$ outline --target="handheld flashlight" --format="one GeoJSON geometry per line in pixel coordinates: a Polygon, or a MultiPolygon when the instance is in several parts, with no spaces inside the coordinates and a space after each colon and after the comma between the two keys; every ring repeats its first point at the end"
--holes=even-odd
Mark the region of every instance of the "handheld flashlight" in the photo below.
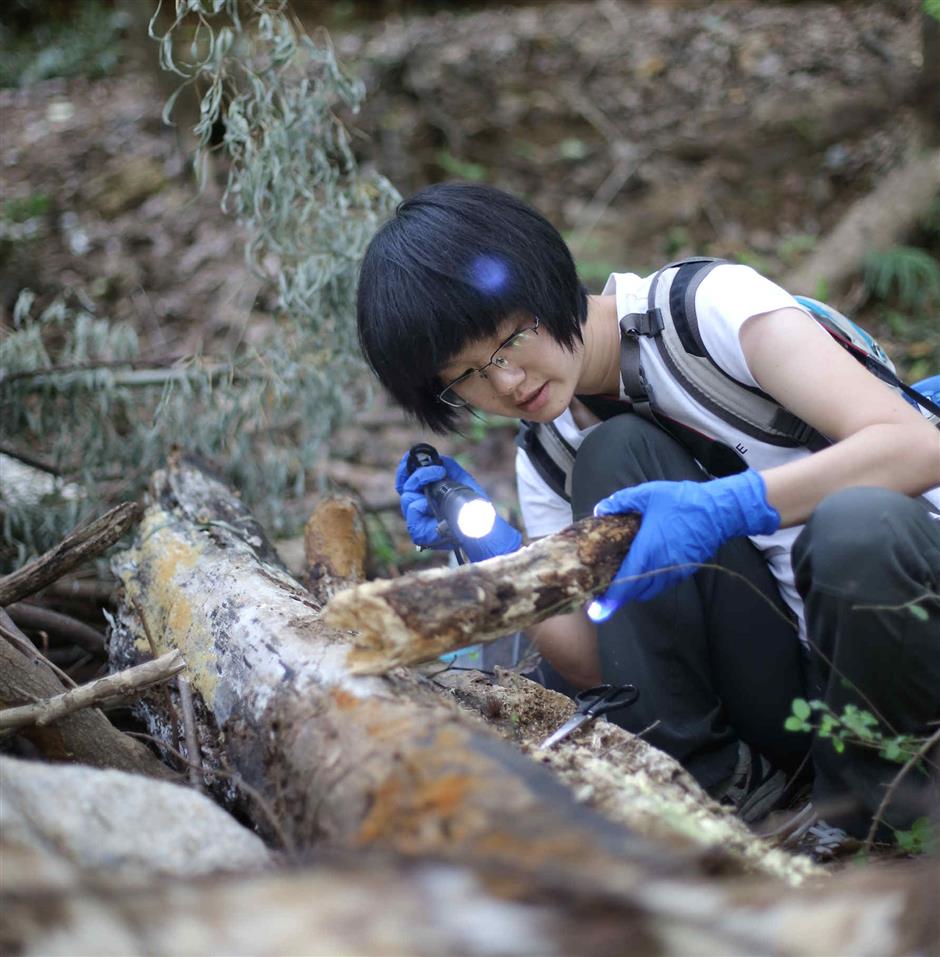
{"type": "MultiPolygon", "coordinates": [[[[466,484],[446,478],[428,484],[423,489],[439,524],[439,533],[444,540],[452,538],[451,530],[455,529],[468,538],[483,538],[492,531],[497,516],[493,505],[466,484]]],[[[408,474],[412,473],[418,468],[433,465],[443,465],[440,455],[434,447],[426,443],[418,443],[410,449],[407,462],[408,474]]]]}

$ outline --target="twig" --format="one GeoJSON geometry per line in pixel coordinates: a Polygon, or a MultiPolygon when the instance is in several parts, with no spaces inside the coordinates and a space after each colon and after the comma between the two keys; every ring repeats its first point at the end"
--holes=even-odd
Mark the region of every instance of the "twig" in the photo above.
{"type": "MultiPolygon", "coordinates": [[[[170,367],[176,362],[180,361],[180,357],[167,356],[150,359],[125,359],[61,365],[19,371],[5,375],[2,380],[5,383],[27,379],[44,379],[49,376],[117,369],[129,369],[133,370],[170,367]]],[[[35,466],[47,471],[54,471],[38,464],[35,466]]],[[[15,457],[20,458],[20,453],[10,452],[15,457]]]]}
{"type": "Polygon", "coordinates": [[[192,692],[190,682],[185,677],[178,677],[177,682],[177,688],[179,692],[187,754],[189,758],[188,764],[189,778],[191,785],[198,790],[203,790],[202,769],[201,755],[196,730],[192,692]]]}
{"type": "Polygon", "coordinates": [[[100,654],[104,649],[105,636],[94,628],[72,617],[41,606],[22,602],[18,602],[8,606],[6,610],[14,622],[21,628],[50,632],[80,646],[87,651],[100,654]]]}
{"type": "Polygon", "coordinates": [[[137,519],[140,513],[140,506],[135,502],[125,502],[115,507],[99,518],[74,530],[61,543],[18,570],[0,579],[0,606],[6,606],[40,590],[88,559],[96,557],[120,539],[137,519]]]}
{"type": "Polygon", "coordinates": [[[20,727],[30,725],[45,726],[79,710],[92,706],[108,698],[123,698],[139,693],[146,688],[167,680],[185,668],[185,664],[179,651],[175,650],[159,658],[90,682],[59,695],[32,704],[6,708],[0,712],[0,735],[8,734],[20,727]]]}
{"type": "Polygon", "coordinates": [[[885,794],[874,816],[864,844],[864,851],[870,852],[874,843],[875,835],[885,812],[899,785],[914,766],[928,754],[932,747],[940,742],[940,728],[928,738],[922,745],[908,760],[887,787],[885,794]]]}

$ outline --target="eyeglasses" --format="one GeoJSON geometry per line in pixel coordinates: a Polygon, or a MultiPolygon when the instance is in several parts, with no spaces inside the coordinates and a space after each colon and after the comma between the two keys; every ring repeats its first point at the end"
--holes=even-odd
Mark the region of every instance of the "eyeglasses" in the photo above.
{"type": "Polygon", "coordinates": [[[538,335],[539,318],[535,316],[533,325],[517,331],[510,336],[495,350],[487,363],[476,369],[470,369],[447,384],[437,397],[442,402],[454,408],[464,408],[471,403],[455,391],[461,387],[465,390],[479,381],[486,381],[488,377],[485,371],[491,366],[504,370],[508,369],[514,365],[518,367],[518,360],[523,357],[517,352],[538,335]]]}

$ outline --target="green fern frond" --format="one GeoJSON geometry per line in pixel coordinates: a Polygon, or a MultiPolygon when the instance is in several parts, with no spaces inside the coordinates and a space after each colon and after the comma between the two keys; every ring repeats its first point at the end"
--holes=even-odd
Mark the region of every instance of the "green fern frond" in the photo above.
{"type": "Polygon", "coordinates": [[[888,250],[871,253],[866,257],[864,268],[864,283],[873,296],[883,299],[896,295],[902,307],[917,307],[940,298],[940,262],[923,249],[904,246],[897,246],[888,250]]]}

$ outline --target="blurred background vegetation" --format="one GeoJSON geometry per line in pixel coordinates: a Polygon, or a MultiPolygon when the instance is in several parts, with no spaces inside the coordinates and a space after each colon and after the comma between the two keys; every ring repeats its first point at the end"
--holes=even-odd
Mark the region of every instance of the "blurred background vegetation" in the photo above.
{"type": "MultiPolygon", "coordinates": [[[[925,5],[900,0],[796,3],[704,0],[438,3],[293,0],[283,22],[315,39],[314,53],[275,81],[258,28],[248,1],[241,5],[246,30],[230,51],[225,82],[211,100],[211,70],[200,71],[174,104],[172,127],[160,115],[183,78],[161,69],[147,24],[156,6],[147,0],[7,0],[1,28],[0,243],[0,511],[0,567],[17,564],[107,501],[136,496],[171,444],[193,446],[216,459],[278,535],[291,535],[324,488],[350,489],[369,507],[376,569],[388,574],[414,559],[400,532],[390,474],[402,450],[424,436],[381,401],[371,403],[366,375],[354,358],[352,296],[357,251],[397,196],[447,177],[478,180],[511,190],[532,202],[564,230],[592,292],[614,271],[645,272],[685,254],[709,254],[749,263],[781,282],[808,259],[849,209],[910,158],[938,141],[936,29],[925,5]],[[302,124],[263,160],[263,177],[230,178],[258,141],[238,123],[262,114],[231,111],[253,72],[267,83],[309,83],[290,103],[302,124]],[[316,187],[304,197],[304,170],[317,170],[316,187]]],[[[909,381],[940,372],[940,198],[933,198],[897,244],[865,256],[852,280],[837,288],[792,289],[829,299],[877,335],[909,381]]],[[[462,455],[506,510],[513,510],[512,427],[485,420],[441,448],[462,455]]],[[[181,62],[199,63],[206,49],[195,17],[177,23],[169,41],[181,62]]],[[[173,3],[165,3],[153,26],[161,36],[174,25],[173,3]]]]}

